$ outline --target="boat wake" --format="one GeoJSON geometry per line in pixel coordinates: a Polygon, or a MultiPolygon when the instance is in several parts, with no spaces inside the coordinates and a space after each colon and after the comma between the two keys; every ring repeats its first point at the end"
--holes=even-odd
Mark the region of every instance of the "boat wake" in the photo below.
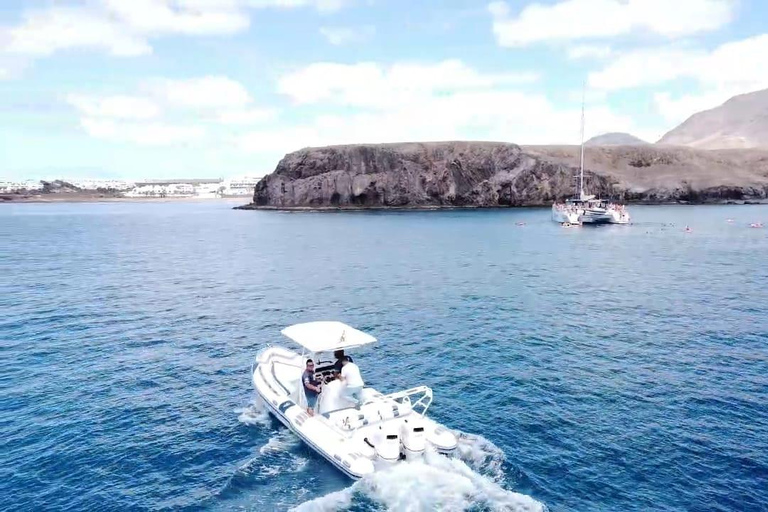
{"type": "Polygon", "coordinates": [[[238,416],[238,421],[244,424],[251,426],[257,425],[265,427],[272,427],[272,420],[266,407],[259,397],[255,397],[248,406],[235,409],[234,411],[238,416]]]}
{"type": "Polygon", "coordinates": [[[248,459],[241,463],[227,480],[219,491],[203,504],[204,508],[212,510],[270,510],[278,506],[284,511],[296,501],[286,502],[287,499],[303,499],[309,492],[300,486],[301,479],[295,479],[296,485],[288,490],[284,487],[274,485],[275,479],[283,475],[289,475],[304,472],[310,460],[298,451],[302,443],[288,429],[274,430],[266,443],[258,448],[248,459]]]}
{"type": "MultiPolygon", "coordinates": [[[[306,465],[309,460],[294,453],[301,445],[300,439],[288,430],[283,428],[273,431],[267,442],[259,448],[257,454],[238,468],[238,472],[242,475],[270,476],[286,472],[300,472],[306,465]]],[[[249,426],[259,426],[269,428],[273,427],[273,421],[266,407],[260,398],[256,397],[247,407],[239,408],[234,411],[238,416],[238,421],[249,426]]]]}
{"type": "Polygon", "coordinates": [[[294,512],[319,512],[358,509],[370,503],[377,509],[383,506],[386,510],[410,511],[433,510],[437,509],[454,511],[467,510],[517,511],[522,512],[546,511],[546,506],[529,496],[504,489],[503,452],[489,441],[482,437],[458,433],[460,438],[458,457],[449,458],[429,451],[422,460],[397,464],[388,470],[377,472],[362,479],[348,488],[305,502],[294,508],[294,512]]]}
{"type": "Polygon", "coordinates": [[[300,440],[288,430],[281,430],[268,439],[266,444],[260,447],[257,454],[239,467],[238,471],[242,476],[253,475],[260,477],[267,477],[280,474],[301,472],[310,460],[294,452],[301,444],[300,440]]]}

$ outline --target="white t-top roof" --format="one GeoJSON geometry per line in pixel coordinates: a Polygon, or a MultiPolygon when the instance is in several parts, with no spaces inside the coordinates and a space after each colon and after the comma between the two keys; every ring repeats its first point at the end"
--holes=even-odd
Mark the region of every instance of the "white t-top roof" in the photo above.
{"type": "Polygon", "coordinates": [[[293,325],[285,328],[280,333],[312,352],[326,352],[356,347],[376,342],[376,338],[372,336],[338,321],[318,321],[293,325]]]}

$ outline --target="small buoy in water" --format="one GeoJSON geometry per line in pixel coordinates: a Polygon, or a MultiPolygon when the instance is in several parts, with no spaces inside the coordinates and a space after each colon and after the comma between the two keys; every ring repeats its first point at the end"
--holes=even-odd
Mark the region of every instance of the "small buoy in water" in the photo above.
{"type": "Polygon", "coordinates": [[[524,222],[517,222],[516,225],[519,226],[524,226],[527,224],[524,222]]]}
{"type": "Polygon", "coordinates": [[[687,233],[691,233],[692,231],[692,229],[688,226],[685,227],[685,232],[687,233]]]}

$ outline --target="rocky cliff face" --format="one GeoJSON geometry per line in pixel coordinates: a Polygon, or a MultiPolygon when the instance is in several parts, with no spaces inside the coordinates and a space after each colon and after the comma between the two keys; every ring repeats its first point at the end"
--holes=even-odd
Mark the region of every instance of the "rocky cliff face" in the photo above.
{"type": "MultiPolygon", "coordinates": [[[[257,184],[251,207],[284,208],[362,207],[499,206],[545,205],[574,194],[579,147],[567,146],[541,147],[521,147],[514,144],[482,142],[440,142],[339,146],[303,149],[285,156],[274,171],[257,184]]],[[[588,148],[586,161],[585,184],[588,193],[614,199],[642,201],[747,199],[765,199],[768,195],[768,152],[732,158],[717,152],[707,152],[707,159],[686,148],[654,148],[650,146],[618,146],[609,148],[588,148]]]]}

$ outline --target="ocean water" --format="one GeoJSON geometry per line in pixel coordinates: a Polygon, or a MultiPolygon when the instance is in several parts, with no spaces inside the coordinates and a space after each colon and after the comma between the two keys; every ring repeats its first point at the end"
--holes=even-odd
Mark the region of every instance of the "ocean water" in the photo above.
{"type": "Polygon", "coordinates": [[[550,222],[546,209],[510,209],[479,211],[300,213],[235,211],[226,203],[18,204],[0,206],[0,510],[347,510],[768,511],[768,229],[749,229],[749,222],[768,222],[768,206],[633,207],[635,225],[565,230],[550,222]],[[303,445],[260,407],[249,382],[249,368],[256,352],[267,343],[278,343],[283,325],[320,319],[339,319],[376,335],[381,343],[355,354],[367,382],[386,392],[424,383],[436,391],[430,415],[463,434],[458,458],[434,457],[351,483],[303,445]]]}

